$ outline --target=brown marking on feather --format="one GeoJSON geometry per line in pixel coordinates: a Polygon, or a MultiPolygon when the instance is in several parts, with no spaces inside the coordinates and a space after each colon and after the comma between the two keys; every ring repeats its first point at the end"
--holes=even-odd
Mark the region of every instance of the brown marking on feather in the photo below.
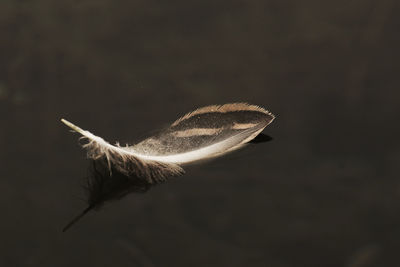
{"type": "Polygon", "coordinates": [[[234,126],[233,124],[232,129],[237,130],[247,129],[250,128],[254,127],[258,125],[258,123],[234,123],[234,126]]]}
{"type": "Polygon", "coordinates": [[[181,122],[193,116],[206,113],[210,113],[214,112],[223,113],[239,111],[254,111],[263,113],[272,116],[274,119],[274,116],[268,111],[261,107],[255,105],[251,105],[246,103],[229,103],[231,104],[217,105],[213,105],[205,107],[200,108],[186,114],[174,122],[171,126],[175,126],[179,124],[181,122]]]}
{"type": "Polygon", "coordinates": [[[187,130],[173,132],[173,135],[177,137],[185,137],[202,136],[206,135],[208,136],[215,135],[219,133],[224,129],[221,128],[195,128],[191,129],[187,129],[187,130]]]}

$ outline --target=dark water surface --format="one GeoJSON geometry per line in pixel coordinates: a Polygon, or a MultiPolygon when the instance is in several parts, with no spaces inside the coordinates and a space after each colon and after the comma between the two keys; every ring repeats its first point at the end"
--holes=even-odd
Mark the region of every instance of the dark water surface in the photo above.
{"type": "Polygon", "coordinates": [[[369,1],[278,1],[114,1],[108,0],[56,1],[1,0],[0,8],[0,266],[270,266],[274,267],[305,266],[400,266],[400,183],[399,174],[400,152],[399,61],[400,33],[399,3],[393,0],[369,1]],[[132,195],[89,215],[66,233],[61,232],[62,227],[85,206],[85,196],[81,187],[87,174],[88,161],[78,143],[78,137],[61,124],[60,118],[65,118],[111,141],[130,142],[137,141],[194,108],[238,101],[245,101],[265,107],[278,117],[264,132],[274,138],[270,142],[254,145],[221,159],[188,168],[186,175],[154,188],[144,194],[132,195]]]}

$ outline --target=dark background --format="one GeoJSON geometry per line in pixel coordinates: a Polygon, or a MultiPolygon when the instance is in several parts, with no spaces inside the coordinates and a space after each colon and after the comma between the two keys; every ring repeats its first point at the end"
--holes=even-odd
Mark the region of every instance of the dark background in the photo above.
{"type": "Polygon", "coordinates": [[[95,0],[68,1],[40,0],[0,0],[0,266],[343,266],[347,267],[400,266],[400,181],[398,176],[400,160],[399,56],[400,34],[399,2],[392,0],[219,1],[95,0]],[[201,165],[187,168],[187,175],[151,189],[148,193],[133,195],[90,214],[68,232],[60,232],[65,223],[85,207],[85,196],[81,186],[87,173],[88,161],[78,143],[78,135],[70,133],[59,118],[65,118],[113,142],[134,142],[198,106],[243,101],[262,106],[276,114],[277,118],[264,132],[275,139],[270,142],[250,146],[226,157],[201,165]]]}

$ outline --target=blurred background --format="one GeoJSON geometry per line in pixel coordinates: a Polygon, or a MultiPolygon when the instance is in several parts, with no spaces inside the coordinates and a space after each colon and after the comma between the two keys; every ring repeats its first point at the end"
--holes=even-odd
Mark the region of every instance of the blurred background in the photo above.
{"type": "Polygon", "coordinates": [[[220,1],[96,0],[65,1],[37,0],[1,0],[0,5],[0,241],[0,266],[267,266],[278,267],[301,266],[343,266],[347,267],[400,266],[400,181],[398,176],[400,159],[399,55],[400,37],[399,2],[392,0],[319,1],[315,0],[220,1]],[[62,227],[86,206],[82,185],[87,175],[88,163],[78,141],[78,135],[69,132],[59,119],[65,118],[112,142],[135,142],[197,107],[242,101],[263,106],[278,117],[264,132],[273,137],[273,141],[251,146],[221,159],[188,168],[185,176],[173,179],[142,194],[131,195],[90,214],[66,233],[61,232],[62,227]]]}

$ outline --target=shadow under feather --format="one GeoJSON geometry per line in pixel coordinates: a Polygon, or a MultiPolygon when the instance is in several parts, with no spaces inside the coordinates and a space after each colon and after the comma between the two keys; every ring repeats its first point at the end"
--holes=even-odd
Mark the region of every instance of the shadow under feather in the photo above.
{"type": "Polygon", "coordinates": [[[104,157],[97,160],[93,160],[90,169],[90,174],[87,179],[85,187],[87,194],[88,207],[81,213],[68,223],[63,229],[64,232],[81,219],[85,214],[94,209],[98,209],[107,202],[120,199],[131,193],[143,193],[150,189],[154,184],[150,184],[146,179],[132,175],[128,175],[111,166],[111,170],[109,169],[107,161],[104,157]]]}
{"type": "Polygon", "coordinates": [[[253,139],[249,142],[247,143],[255,144],[267,142],[271,141],[274,139],[271,136],[261,133],[258,135],[253,139]]]}

